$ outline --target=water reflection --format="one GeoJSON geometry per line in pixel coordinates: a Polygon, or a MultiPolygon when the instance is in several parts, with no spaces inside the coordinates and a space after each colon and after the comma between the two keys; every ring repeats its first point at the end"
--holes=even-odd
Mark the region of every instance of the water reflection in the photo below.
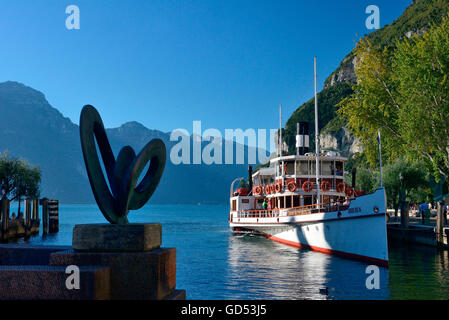
{"type": "Polygon", "coordinates": [[[391,243],[390,246],[390,278],[389,285],[391,293],[389,299],[449,299],[449,293],[448,250],[440,251],[436,248],[416,245],[409,246],[391,243]]]}
{"type": "Polygon", "coordinates": [[[312,299],[316,300],[329,299],[385,299],[389,296],[388,281],[388,269],[380,268],[380,290],[367,290],[365,283],[368,276],[365,272],[367,264],[357,262],[306,250],[300,250],[271,241],[259,236],[240,236],[230,235],[228,253],[228,267],[225,280],[226,290],[232,298],[237,299],[248,297],[248,292],[255,299],[312,299]]]}

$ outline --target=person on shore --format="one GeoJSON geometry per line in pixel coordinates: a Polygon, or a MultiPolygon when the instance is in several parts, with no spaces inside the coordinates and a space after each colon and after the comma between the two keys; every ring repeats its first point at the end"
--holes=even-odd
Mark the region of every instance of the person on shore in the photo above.
{"type": "Polygon", "coordinates": [[[17,216],[17,220],[23,220],[24,219],[24,215],[22,211],[20,212],[19,212],[17,216]]]}
{"type": "Polygon", "coordinates": [[[447,219],[448,205],[445,203],[443,207],[444,213],[443,212],[444,224],[446,225],[448,224],[447,219]]]}
{"type": "Polygon", "coordinates": [[[430,205],[425,202],[423,202],[419,207],[419,209],[418,210],[422,218],[422,224],[425,225],[425,215],[427,215],[429,213],[430,216],[429,206],[430,205]]]}
{"type": "Polygon", "coordinates": [[[16,214],[14,211],[11,216],[11,220],[15,220],[16,218],[16,214]]]}

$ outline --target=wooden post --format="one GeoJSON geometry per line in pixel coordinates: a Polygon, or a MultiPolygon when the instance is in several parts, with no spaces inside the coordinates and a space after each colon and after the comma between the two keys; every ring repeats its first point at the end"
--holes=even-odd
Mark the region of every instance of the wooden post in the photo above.
{"type": "Polygon", "coordinates": [[[43,230],[43,233],[44,235],[48,233],[48,199],[44,198],[45,199],[41,199],[42,211],[43,230]]]}
{"type": "Polygon", "coordinates": [[[27,232],[31,229],[31,200],[28,198],[24,200],[25,204],[25,228],[27,232]]]}
{"type": "Polygon", "coordinates": [[[444,233],[443,235],[444,230],[443,226],[444,220],[444,216],[443,218],[444,212],[444,203],[441,201],[438,202],[437,211],[437,216],[436,229],[437,245],[439,246],[443,246],[444,244],[444,233]]]}
{"type": "Polygon", "coordinates": [[[32,202],[32,219],[38,220],[39,218],[39,212],[38,201],[37,199],[33,199],[32,202]]]}
{"type": "Polygon", "coordinates": [[[48,207],[49,227],[49,233],[57,233],[59,230],[59,219],[58,204],[58,200],[48,200],[48,207]]]}
{"type": "Polygon", "coordinates": [[[8,240],[9,234],[9,217],[10,201],[5,196],[1,201],[1,212],[2,226],[1,224],[2,230],[2,241],[4,241],[8,240]]]}

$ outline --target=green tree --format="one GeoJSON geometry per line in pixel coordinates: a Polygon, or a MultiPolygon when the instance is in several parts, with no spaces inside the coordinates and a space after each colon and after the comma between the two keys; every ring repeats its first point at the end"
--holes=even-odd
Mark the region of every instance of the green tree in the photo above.
{"type": "Polygon", "coordinates": [[[18,201],[18,210],[20,213],[21,201],[23,197],[35,198],[39,197],[40,191],[41,172],[39,168],[31,165],[24,160],[10,157],[8,153],[0,154],[0,178],[1,188],[5,190],[5,195],[12,201],[18,201]]]}
{"type": "Polygon", "coordinates": [[[385,188],[388,202],[393,204],[395,211],[395,217],[400,207],[401,203],[405,205],[407,200],[410,202],[415,202],[422,199],[413,199],[419,194],[423,192],[425,188],[429,188],[429,182],[427,178],[427,174],[423,164],[415,161],[411,162],[401,157],[397,160],[386,165],[383,171],[383,184],[385,188]],[[402,176],[402,184],[400,178],[401,174],[402,176]]]}
{"type": "Polygon", "coordinates": [[[356,74],[358,79],[358,84],[354,86],[354,94],[343,100],[338,111],[347,121],[349,129],[364,143],[367,159],[371,165],[377,164],[377,130],[381,130],[383,155],[386,160],[394,160],[404,155],[410,160],[423,159],[428,169],[437,180],[449,177],[449,78],[449,17],[445,17],[440,26],[434,26],[422,36],[414,36],[409,39],[398,40],[394,50],[377,49],[365,40],[360,41],[355,51],[357,56],[356,74]]]}

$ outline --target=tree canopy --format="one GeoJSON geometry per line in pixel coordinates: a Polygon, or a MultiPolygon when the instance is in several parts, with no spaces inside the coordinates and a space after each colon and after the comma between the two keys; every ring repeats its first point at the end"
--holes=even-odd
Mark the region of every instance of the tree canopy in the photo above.
{"type": "Polygon", "coordinates": [[[31,165],[26,160],[11,157],[6,153],[0,155],[0,187],[5,190],[5,195],[12,200],[16,200],[20,201],[22,197],[27,197],[34,198],[39,197],[40,191],[41,172],[39,168],[31,165]]]}
{"type": "Polygon", "coordinates": [[[442,175],[446,180],[449,176],[449,27],[449,17],[445,17],[439,26],[434,26],[422,36],[417,35],[397,41],[394,50],[378,49],[366,40],[361,40],[356,48],[357,62],[355,70],[359,83],[353,86],[354,93],[340,103],[338,113],[345,118],[352,133],[359,138],[364,145],[367,161],[372,165],[377,165],[377,131],[381,130],[383,157],[387,160],[395,160],[403,156],[410,160],[424,160],[428,170],[438,181],[442,175]]]}

